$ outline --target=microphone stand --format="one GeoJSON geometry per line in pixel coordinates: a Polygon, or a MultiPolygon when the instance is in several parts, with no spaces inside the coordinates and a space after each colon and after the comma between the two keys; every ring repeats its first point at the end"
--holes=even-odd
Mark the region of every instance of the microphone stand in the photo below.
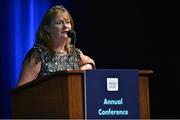
{"type": "Polygon", "coordinates": [[[73,71],[75,69],[74,65],[75,61],[75,52],[76,40],[76,34],[74,30],[73,32],[73,36],[74,34],[73,39],[73,71]]]}
{"type": "Polygon", "coordinates": [[[72,52],[73,60],[73,71],[75,69],[74,65],[75,61],[75,52],[76,38],[76,32],[73,30],[71,30],[67,32],[68,37],[72,38],[70,39],[73,40],[73,54],[72,52]]]}

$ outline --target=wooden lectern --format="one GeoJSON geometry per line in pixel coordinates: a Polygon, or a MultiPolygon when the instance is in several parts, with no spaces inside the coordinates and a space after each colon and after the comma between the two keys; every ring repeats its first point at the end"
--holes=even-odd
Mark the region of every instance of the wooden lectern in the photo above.
{"type": "MultiPolygon", "coordinates": [[[[12,90],[11,94],[12,100],[12,118],[66,118],[75,119],[73,118],[81,119],[85,118],[84,101],[84,71],[76,70],[78,71],[63,71],[55,73],[47,77],[30,82],[13,90],[12,90]]],[[[141,70],[139,71],[140,97],[140,118],[146,118],[146,119],[150,118],[150,114],[149,93],[148,83],[149,75],[153,73],[152,72],[151,70],[141,70]]]]}

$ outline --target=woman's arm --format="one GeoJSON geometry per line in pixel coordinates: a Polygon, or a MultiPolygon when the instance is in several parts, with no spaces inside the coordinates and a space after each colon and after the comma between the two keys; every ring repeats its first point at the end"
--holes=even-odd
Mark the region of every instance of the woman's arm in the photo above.
{"type": "Polygon", "coordinates": [[[94,60],[89,57],[90,56],[84,55],[79,49],[79,53],[80,61],[79,59],[80,70],[94,69],[95,69],[95,64],[94,60]]]}
{"type": "Polygon", "coordinates": [[[17,87],[27,83],[31,81],[36,79],[40,71],[41,67],[40,57],[39,56],[37,52],[32,52],[31,55],[28,56],[25,60],[23,64],[23,67],[20,74],[19,80],[17,86],[17,87]]]}

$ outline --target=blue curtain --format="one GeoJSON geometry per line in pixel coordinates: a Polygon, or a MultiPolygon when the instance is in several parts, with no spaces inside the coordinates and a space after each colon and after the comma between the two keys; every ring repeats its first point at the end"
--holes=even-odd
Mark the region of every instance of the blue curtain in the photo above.
{"type": "Polygon", "coordinates": [[[66,0],[16,0],[1,0],[0,3],[0,13],[1,11],[0,20],[0,53],[1,57],[0,62],[1,69],[0,74],[1,74],[0,83],[0,118],[10,118],[11,116],[11,110],[10,93],[11,89],[15,88],[19,75],[22,65],[23,60],[25,56],[29,49],[33,46],[36,36],[36,32],[43,16],[49,7],[50,7],[55,4],[62,4],[71,10],[72,7],[71,2],[72,1],[66,0]]]}

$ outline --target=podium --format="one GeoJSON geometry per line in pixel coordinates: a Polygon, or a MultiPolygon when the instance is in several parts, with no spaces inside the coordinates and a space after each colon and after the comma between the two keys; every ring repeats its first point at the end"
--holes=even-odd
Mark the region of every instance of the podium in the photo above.
{"type": "MultiPolygon", "coordinates": [[[[83,119],[85,118],[85,114],[84,87],[84,71],[78,70],[74,70],[76,71],[61,71],[40,79],[35,80],[19,87],[14,89],[11,91],[12,105],[12,118],[54,118],[77,119],[83,119]]],[[[154,72],[151,70],[139,70],[138,72],[139,86],[139,91],[140,97],[139,95],[140,113],[140,118],[144,118],[146,119],[150,118],[149,90],[148,86],[149,76],[154,72]]]]}

